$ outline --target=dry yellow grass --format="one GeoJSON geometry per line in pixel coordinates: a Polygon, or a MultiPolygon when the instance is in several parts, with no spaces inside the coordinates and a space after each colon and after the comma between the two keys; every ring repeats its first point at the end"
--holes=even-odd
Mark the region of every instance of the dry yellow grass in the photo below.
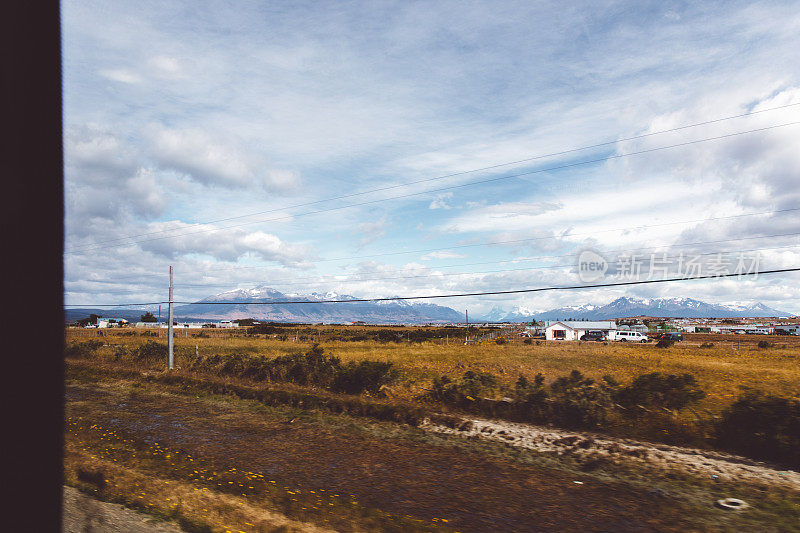
{"type": "MultiPolygon", "coordinates": [[[[541,372],[548,381],[576,369],[597,380],[608,374],[624,384],[641,374],[652,372],[692,373],[709,395],[699,406],[717,412],[738,396],[742,386],[755,388],[777,395],[800,398],[800,348],[794,339],[770,338],[778,346],[766,349],[757,349],[754,338],[738,339],[736,335],[705,349],[699,346],[702,336],[692,337],[669,348],[657,348],[653,344],[641,345],[586,343],[495,344],[467,345],[450,340],[449,346],[443,342],[407,343],[380,343],[372,341],[346,342],[326,342],[324,333],[321,344],[327,351],[346,361],[367,359],[392,362],[400,369],[402,377],[400,384],[394,387],[396,395],[412,395],[429,386],[434,376],[442,375],[457,376],[470,369],[491,372],[510,385],[521,375],[529,377],[541,372]],[[737,349],[738,340],[746,341],[737,349]]],[[[178,331],[175,337],[177,364],[181,365],[181,354],[195,353],[195,345],[201,354],[244,352],[270,357],[308,349],[312,342],[294,342],[292,335],[285,342],[271,337],[244,337],[241,331],[213,331],[211,337],[195,337],[198,331],[178,331]]],[[[102,338],[107,344],[135,346],[151,340],[166,342],[166,338],[145,337],[139,331],[134,336],[123,330],[108,330],[102,338]]],[[[100,332],[69,329],[66,341],[79,340],[100,332]]]]}

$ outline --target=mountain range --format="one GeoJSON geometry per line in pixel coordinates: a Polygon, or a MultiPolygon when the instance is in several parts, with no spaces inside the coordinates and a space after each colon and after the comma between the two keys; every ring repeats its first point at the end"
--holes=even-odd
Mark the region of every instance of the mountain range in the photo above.
{"type": "Polygon", "coordinates": [[[776,317],[791,316],[791,313],[777,310],[758,302],[752,303],[712,304],[689,298],[664,298],[646,299],[630,297],[621,297],[605,305],[588,304],[564,307],[547,310],[535,310],[519,306],[506,311],[498,307],[493,308],[484,320],[496,322],[519,322],[532,320],[577,319],[597,320],[639,316],[698,318],[759,317],[776,317]]]}
{"type": "Polygon", "coordinates": [[[401,300],[369,302],[316,303],[322,300],[356,300],[356,297],[334,293],[286,294],[265,286],[261,286],[251,289],[239,289],[216,294],[193,304],[174,307],[176,316],[212,320],[244,318],[248,317],[257,319],[283,322],[340,323],[363,321],[370,323],[446,323],[463,321],[463,315],[451,308],[429,303],[411,303],[401,300]],[[313,303],[283,304],[279,302],[297,300],[310,301],[313,303]],[[270,305],[247,303],[260,301],[278,302],[270,305]],[[232,302],[221,306],[219,302],[232,302]]]}
{"type": "MultiPolygon", "coordinates": [[[[347,323],[357,321],[385,324],[460,323],[464,321],[464,314],[451,308],[435,304],[397,300],[374,302],[347,302],[358,298],[334,293],[286,294],[265,286],[250,289],[238,289],[217,294],[191,304],[175,306],[174,313],[176,319],[210,321],[246,318],[281,322],[328,323],[347,323]],[[310,302],[297,304],[283,303],[298,300],[310,302]],[[323,300],[343,300],[339,303],[324,303],[323,300]],[[268,305],[253,302],[275,302],[268,305]]],[[[791,316],[787,313],[771,308],[761,303],[712,304],[689,298],[664,298],[648,299],[621,297],[606,305],[588,304],[541,310],[518,306],[506,311],[498,306],[483,316],[470,317],[472,322],[521,322],[535,320],[572,319],[598,320],[638,316],[704,318],[749,317],[768,317],[791,316]]],[[[121,317],[136,322],[143,310],[66,309],[65,313],[67,322],[73,322],[92,313],[108,317],[121,317]]],[[[162,310],[162,320],[166,315],[166,305],[162,310]]]]}

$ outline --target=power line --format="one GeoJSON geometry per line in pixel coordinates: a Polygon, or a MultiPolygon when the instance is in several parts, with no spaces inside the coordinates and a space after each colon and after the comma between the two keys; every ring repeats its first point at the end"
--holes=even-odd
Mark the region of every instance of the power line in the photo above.
{"type": "Polygon", "coordinates": [[[665,146],[647,149],[621,154],[616,154],[605,157],[538,169],[530,171],[480,180],[423,191],[324,209],[269,219],[253,221],[217,228],[210,228],[202,230],[123,243],[109,246],[93,245],[66,251],[67,254],[98,249],[113,248],[179,237],[215,232],[249,225],[297,218],[302,216],[306,216],[384,202],[391,200],[407,198],[483,184],[496,182],[536,174],[618,159],[626,157],[696,144],[784,127],[800,124],[800,121],[786,123],[738,132],[665,146]]]}
{"type": "MultiPolygon", "coordinates": [[[[611,145],[691,128],[783,109],[800,105],[800,102],[769,108],[710,120],[658,131],[571,149],[543,154],[509,162],[423,179],[335,197],[292,205],[248,214],[223,218],[205,222],[198,222],[190,225],[202,225],[211,224],[255,216],[333,201],[371,194],[422,183],[425,183],[478,172],[490,170],[533,161],[611,145]]],[[[104,244],[173,231],[174,229],[150,232],[103,241],[94,244],[104,244]]]]}
{"type": "MultiPolygon", "coordinates": [[[[424,276],[372,278],[325,279],[338,274],[323,274],[315,276],[288,278],[270,280],[270,284],[281,285],[308,285],[308,283],[294,283],[305,280],[310,281],[317,280],[316,283],[342,283],[385,280],[390,279],[409,279],[417,277],[462,275],[530,270],[533,266],[525,269],[512,269],[478,272],[468,272],[444,274],[429,274],[424,276]]],[[[431,267],[437,269],[511,263],[520,263],[550,259],[569,257],[577,254],[573,252],[567,254],[551,255],[543,255],[525,258],[446,265],[431,267]]],[[[674,248],[733,242],[746,240],[798,236],[800,232],[778,234],[762,235],[719,240],[684,243],[669,245],[668,248],[674,248]]],[[[797,244],[782,246],[754,248],[742,250],[729,250],[700,253],[696,255],[711,255],[719,253],[726,254],[740,252],[783,249],[797,247],[797,244]]],[[[67,281],[71,283],[82,281],[87,283],[126,284],[132,280],[138,280],[142,277],[135,278],[118,278],[114,280],[83,280],[67,281]]],[[[596,252],[602,254],[618,254],[626,252],[637,252],[647,250],[656,253],[652,247],[642,247],[626,249],[604,250],[596,252]]],[[[223,286],[223,283],[179,283],[176,287],[198,287],[223,286]]],[[[541,266],[537,268],[553,268],[570,265],[541,266]]],[[[235,267],[216,271],[225,271],[236,270],[235,267]]],[[[239,267],[242,269],[263,267],[239,267]]],[[[151,275],[149,272],[141,275],[151,275]]],[[[141,292],[139,291],[126,291],[130,292],[141,292]]],[[[207,272],[214,270],[203,270],[207,272]]]]}
{"type": "MultiPolygon", "coordinates": [[[[340,280],[338,279],[320,279],[317,283],[356,283],[372,281],[399,280],[429,278],[436,278],[456,276],[465,276],[512,272],[524,272],[548,269],[553,269],[571,267],[575,266],[574,262],[569,264],[548,265],[530,266],[523,268],[491,270],[487,271],[462,272],[448,273],[429,273],[424,275],[402,276],[395,276],[376,278],[352,278],[340,280]]],[[[777,247],[754,248],[743,250],[735,250],[706,252],[695,255],[702,256],[737,253],[768,250],[791,248],[797,247],[797,244],[777,247]]],[[[295,283],[294,280],[286,281],[276,280],[271,280],[270,285],[291,286],[298,286],[296,285],[308,286],[310,283],[295,283]]],[[[210,286],[207,284],[177,284],[176,287],[205,287],[210,286]]],[[[669,259],[674,259],[680,256],[673,255],[665,257],[669,259]]],[[[218,284],[215,286],[222,286],[222,284],[218,284]]]]}
{"type": "MultiPolygon", "coordinates": [[[[475,243],[433,248],[389,252],[367,255],[317,259],[313,261],[316,263],[382,257],[451,250],[484,246],[494,246],[546,240],[555,240],[557,237],[534,237],[501,241],[492,241],[480,243],[475,243]]],[[[785,209],[708,218],[653,224],[611,229],[561,235],[561,239],[571,237],[621,231],[635,230],[674,225],[734,219],[747,217],[791,212],[800,211],[800,208],[789,208],[785,209]]],[[[235,265],[227,267],[204,269],[204,272],[220,272],[243,269],[273,268],[273,265],[260,265],[244,266],[235,265]]],[[[711,241],[690,244],[706,244],[744,240],[752,238],[768,238],[797,235],[797,233],[782,234],[740,238],[727,240],[711,241]]],[[[547,257],[564,257],[562,256],[543,256],[547,257]]],[[[681,244],[673,246],[684,246],[687,244],[681,244]]]]}
{"type": "MultiPolygon", "coordinates": [[[[445,247],[406,251],[399,251],[368,255],[322,259],[315,260],[314,263],[357,259],[361,259],[418,253],[423,253],[483,246],[492,246],[544,240],[555,240],[557,237],[533,237],[518,239],[457,245],[445,247]]],[[[800,210],[800,208],[791,208],[782,210],[716,217],[686,221],[680,221],[611,229],[561,235],[560,238],[590,235],[613,232],[633,230],[682,224],[687,224],[719,220],[725,220],[745,217],[796,211],[800,210]]],[[[210,269],[205,272],[218,271],[215,269],[210,269]]],[[[260,268],[258,267],[246,267],[250,268],[260,268]]],[[[229,270],[227,268],[218,270],[229,270]]]]}
{"type": "MultiPolygon", "coordinates": [[[[800,266],[791,268],[768,270],[755,272],[737,273],[652,280],[644,280],[584,285],[557,286],[499,291],[492,291],[399,297],[370,298],[339,300],[298,300],[276,301],[226,302],[176,301],[171,303],[186,305],[196,304],[209,305],[280,305],[303,304],[338,303],[357,303],[387,301],[412,300],[497,295],[541,292],[559,290],[573,290],[636,285],[723,278],[782,273],[800,271],[800,266]]],[[[126,304],[69,304],[64,307],[114,307],[156,305],[170,302],[148,302],[150,303],[126,304]]]]}
{"type": "Polygon", "coordinates": [[[757,275],[800,271],[800,267],[771,270],[750,273],[739,273],[665,279],[655,280],[645,280],[587,285],[561,286],[546,287],[529,289],[518,289],[514,290],[448,294],[418,296],[339,300],[305,300],[261,302],[174,302],[181,304],[226,305],[238,304],[259,305],[303,304],[316,303],[349,303],[406,300],[428,299],[509,294],[540,292],[556,290],[569,290],[621,286],[682,281],[732,277],[739,277],[747,275],[757,275]]]}

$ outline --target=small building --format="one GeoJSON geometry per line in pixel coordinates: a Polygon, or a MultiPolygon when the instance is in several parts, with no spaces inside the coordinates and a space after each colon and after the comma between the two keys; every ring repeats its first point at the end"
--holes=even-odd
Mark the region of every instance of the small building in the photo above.
{"type": "Polygon", "coordinates": [[[617,330],[617,324],[613,321],[557,321],[548,324],[545,330],[545,340],[579,340],[582,336],[590,331],[601,331],[608,336],[609,331],[613,331],[617,330]]]}
{"type": "Polygon", "coordinates": [[[97,328],[110,328],[123,327],[128,325],[128,320],[121,318],[98,318],[97,323],[97,328]]]}

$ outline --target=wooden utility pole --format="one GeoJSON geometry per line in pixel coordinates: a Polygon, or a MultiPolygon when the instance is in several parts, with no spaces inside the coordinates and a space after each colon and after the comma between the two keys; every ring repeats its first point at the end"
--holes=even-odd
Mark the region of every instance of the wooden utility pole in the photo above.
{"type": "Polygon", "coordinates": [[[465,310],[466,331],[465,336],[465,344],[468,344],[469,336],[469,325],[468,314],[468,310],[465,310]]]}
{"type": "Polygon", "coordinates": [[[170,265],[169,272],[169,291],[168,314],[168,318],[169,322],[168,327],[168,366],[171,371],[174,367],[173,343],[173,267],[170,265]]]}

